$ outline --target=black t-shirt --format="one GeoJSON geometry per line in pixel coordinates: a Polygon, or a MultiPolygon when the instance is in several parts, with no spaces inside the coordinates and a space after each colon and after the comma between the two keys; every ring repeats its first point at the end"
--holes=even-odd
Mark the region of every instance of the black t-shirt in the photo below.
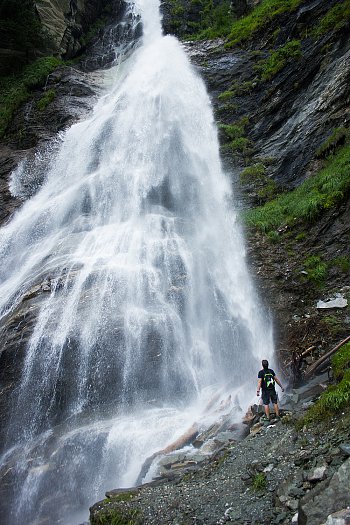
{"type": "Polygon", "coordinates": [[[267,390],[271,390],[275,388],[274,386],[274,382],[273,380],[273,385],[268,386],[270,378],[274,378],[276,374],[273,370],[268,368],[269,369],[263,369],[259,371],[258,375],[258,379],[262,379],[262,381],[261,386],[263,391],[267,390]],[[265,375],[266,374],[268,374],[268,377],[264,381],[265,375]]]}

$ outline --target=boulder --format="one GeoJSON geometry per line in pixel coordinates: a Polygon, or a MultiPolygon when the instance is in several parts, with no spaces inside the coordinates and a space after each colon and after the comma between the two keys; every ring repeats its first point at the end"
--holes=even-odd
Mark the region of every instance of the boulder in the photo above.
{"type": "Polygon", "coordinates": [[[344,462],[334,474],[330,480],[326,480],[320,483],[299,501],[298,525],[320,525],[324,524],[324,517],[332,514],[340,510],[350,506],[350,458],[344,462]]]}
{"type": "Polygon", "coordinates": [[[336,294],[336,297],[329,299],[325,301],[319,300],[316,305],[317,310],[318,309],[327,309],[340,308],[344,308],[348,306],[348,302],[346,298],[341,294],[336,294]]]}
{"type": "Polygon", "coordinates": [[[350,525],[350,509],[342,509],[342,510],[332,514],[328,516],[327,520],[324,525],[350,525]]]}

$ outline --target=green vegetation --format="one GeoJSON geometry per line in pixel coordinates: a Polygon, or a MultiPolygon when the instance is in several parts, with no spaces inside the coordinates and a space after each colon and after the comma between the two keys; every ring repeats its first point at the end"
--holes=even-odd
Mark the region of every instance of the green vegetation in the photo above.
{"type": "Polygon", "coordinates": [[[215,5],[213,0],[207,0],[203,2],[204,8],[201,14],[201,20],[198,25],[197,30],[200,30],[195,36],[196,39],[212,39],[225,36],[229,34],[234,18],[233,11],[232,13],[230,2],[228,1],[215,5]]]}
{"type": "Polygon", "coordinates": [[[232,47],[250,39],[254,33],[270,24],[274,18],[281,14],[291,12],[297,8],[301,2],[301,0],[263,0],[263,2],[259,5],[249,14],[233,23],[231,30],[228,36],[228,41],[227,46],[232,47]]]}
{"type": "Polygon", "coordinates": [[[223,133],[224,143],[224,149],[233,153],[239,153],[249,155],[252,151],[251,144],[249,140],[245,137],[245,129],[249,121],[248,117],[242,117],[241,119],[233,124],[229,125],[223,124],[219,125],[219,130],[223,133]]]}
{"type": "Polygon", "coordinates": [[[62,61],[54,57],[45,57],[37,60],[31,64],[25,67],[21,73],[15,77],[5,77],[0,80],[0,138],[4,135],[7,127],[11,120],[14,113],[20,105],[30,98],[32,89],[44,85],[48,75],[60,65],[62,64],[62,61]]]}
{"type": "MultiPolygon", "coordinates": [[[[244,184],[253,185],[257,190],[257,195],[262,203],[272,199],[276,196],[278,187],[276,183],[266,174],[266,166],[260,162],[255,164],[248,166],[244,169],[240,175],[241,182],[244,184]]],[[[277,237],[273,235],[269,236],[271,241],[275,242],[277,241],[277,237]]]]}
{"type": "Polygon", "coordinates": [[[266,489],[267,484],[267,480],[265,474],[261,472],[258,472],[254,477],[252,483],[252,488],[257,491],[261,491],[266,489]]]}
{"type": "Polygon", "coordinates": [[[250,93],[254,88],[256,84],[254,81],[246,81],[241,83],[237,82],[233,83],[230,89],[222,93],[218,96],[218,99],[222,101],[226,101],[231,99],[236,96],[241,96],[250,93]]]}
{"type": "Polygon", "coordinates": [[[311,423],[326,420],[330,418],[341,410],[349,407],[350,401],[350,371],[349,369],[344,372],[342,380],[337,385],[332,385],[324,392],[316,403],[309,409],[307,413],[298,423],[298,427],[300,428],[311,423]]]}
{"type": "Polygon", "coordinates": [[[79,40],[82,46],[86,46],[97,34],[99,30],[106,26],[107,21],[107,17],[103,16],[102,16],[90,27],[88,32],[81,36],[79,40]]]}
{"type": "Polygon", "coordinates": [[[131,492],[125,491],[127,492],[121,492],[117,494],[109,496],[109,497],[104,500],[104,503],[118,502],[123,501],[129,501],[133,499],[135,495],[135,492],[129,491],[131,492]]]}
{"type": "Polygon", "coordinates": [[[103,502],[104,506],[101,510],[94,514],[91,521],[91,525],[138,525],[141,523],[139,511],[130,509],[126,510],[120,508],[116,509],[113,505],[117,502],[129,501],[132,500],[135,494],[134,492],[123,492],[110,498],[106,498],[103,502]]]}
{"type": "Polygon", "coordinates": [[[181,0],[170,0],[171,13],[170,29],[179,36],[185,36],[192,39],[209,39],[226,36],[229,33],[234,19],[234,13],[231,8],[230,1],[228,0],[218,3],[213,0],[190,0],[190,2],[185,2],[181,0]]]}
{"type": "Polygon", "coordinates": [[[274,50],[266,60],[260,61],[257,67],[258,71],[260,72],[261,80],[266,81],[270,80],[290,62],[295,59],[299,59],[302,55],[301,50],[301,44],[299,40],[293,40],[286,43],[286,44],[275,51],[274,50]]]}
{"type": "Polygon", "coordinates": [[[240,177],[241,181],[244,182],[248,182],[261,181],[265,180],[266,174],[266,167],[261,163],[256,163],[256,164],[249,166],[248,166],[241,172],[240,177]]]}
{"type": "Polygon", "coordinates": [[[251,142],[245,137],[237,137],[237,138],[233,140],[227,145],[227,149],[231,150],[234,153],[241,153],[246,155],[250,155],[252,152],[251,142]]]}
{"type": "Polygon", "coordinates": [[[325,316],[322,320],[322,322],[326,327],[330,333],[334,335],[342,331],[343,327],[343,323],[336,316],[332,315],[327,315],[329,316],[325,316]]]}
{"type": "Polygon", "coordinates": [[[219,125],[219,129],[223,132],[226,139],[227,140],[233,140],[239,138],[243,136],[245,132],[245,128],[249,121],[248,117],[244,117],[238,121],[234,124],[230,125],[222,124],[219,125]]]}
{"type": "Polygon", "coordinates": [[[333,258],[332,265],[338,267],[342,273],[348,273],[350,270],[350,258],[346,256],[341,256],[334,259],[333,258]]]}
{"type": "Polygon", "coordinates": [[[274,244],[278,242],[279,242],[280,238],[278,231],[271,231],[269,232],[268,232],[267,236],[270,242],[274,244]]]}
{"type": "Polygon", "coordinates": [[[337,351],[331,360],[332,367],[337,383],[328,387],[326,391],[322,394],[315,404],[309,409],[304,417],[299,420],[297,427],[301,428],[314,422],[324,421],[329,419],[334,415],[344,410],[349,410],[350,406],[350,343],[347,343],[337,351]]]}
{"type": "Polygon", "coordinates": [[[307,238],[306,232],[300,232],[300,233],[296,235],[295,240],[298,242],[302,241],[307,238]]]}
{"type": "Polygon", "coordinates": [[[307,180],[294,190],[279,196],[261,207],[251,210],[246,213],[246,220],[249,225],[256,227],[265,232],[275,230],[284,225],[293,225],[301,221],[312,222],[321,214],[323,210],[333,207],[343,199],[350,189],[350,145],[345,145],[332,157],[328,160],[324,168],[315,175],[307,180]]]}
{"type": "Polygon", "coordinates": [[[46,43],[46,37],[42,30],[41,24],[35,10],[35,6],[33,0],[3,0],[0,4],[0,47],[8,49],[12,49],[23,52],[27,58],[33,53],[35,49],[44,47],[46,43]]]}
{"type": "Polygon", "coordinates": [[[311,34],[315,37],[319,37],[328,32],[332,31],[336,31],[342,28],[349,23],[350,17],[350,0],[344,0],[335,4],[320,21],[311,34]]]}
{"type": "Polygon", "coordinates": [[[316,150],[315,156],[318,158],[326,158],[330,155],[335,153],[336,149],[341,145],[345,144],[349,136],[349,132],[347,128],[341,127],[333,130],[333,131],[326,141],[316,150]]]}
{"type": "Polygon", "coordinates": [[[347,369],[350,369],[350,343],[347,343],[336,352],[332,359],[332,367],[334,376],[338,381],[343,379],[345,373],[347,369]]]}
{"type": "Polygon", "coordinates": [[[307,272],[307,280],[311,281],[316,284],[323,284],[327,276],[328,269],[328,265],[318,256],[309,256],[305,261],[304,265],[307,272]]]}
{"type": "Polygon", "coordinates": [[[55,99],[56,95],[56,91],[54,89],[50,89],[46,91],[37,103],[37,108],[41,111],[45,110],[48,105],[55,99]]]}
{"type": "Polygon", "coordinates": [[[138,512],[134,510],[125,512],[112,508],[105,508],[96,514],[91,521],[91,525],[138,525],[142,523],[138,517],[138,512]]]}
{"type": "Polygon", "coordinates": [[[232,115],[237,111],[238,107],[238,105],[233,103],[228,102],[218,107],[216,111],[217,111],[217,114],[223,116],[232,115]]]}
{"type": "Polygon", "coordinates": [[[219,95],[218,98],[219,100],[224,101],[231,99],[235,94],[234,93],[232,90],[227,90],[219,95]]]}

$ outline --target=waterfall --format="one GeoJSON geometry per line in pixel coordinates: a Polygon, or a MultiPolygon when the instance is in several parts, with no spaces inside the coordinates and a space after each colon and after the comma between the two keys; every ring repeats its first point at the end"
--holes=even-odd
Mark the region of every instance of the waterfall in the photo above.
{"type": "Polygon", "coordinates": [[[199,416],[213,393],[231,394],[243,412],[254,395],[260,358],[272,356],[271,327],[262,314],[245,262],[244,245],[228,177],[224,174],[220,163],[218,139],[210,101],[203,82],[190,64],[180,43],[174,37],[162,35],[158,0],[134,0],[143,22],[143,42],[122,64],[109,70],[108,91],[101,97],[88,119],[77,123],[64,133],[41,187],[0,231],[0,309],[3,320],[16,312],[24,298],[38,290],[34,305],[36,314],[31,337],[27,343],[22,376],[14,395],[0,470],[11,468],[17,482],[9,503],[7,524],[76,523],[81,511],[104,496],[105,490],[135,483],[144,459],[182,434],[199,416]]]}

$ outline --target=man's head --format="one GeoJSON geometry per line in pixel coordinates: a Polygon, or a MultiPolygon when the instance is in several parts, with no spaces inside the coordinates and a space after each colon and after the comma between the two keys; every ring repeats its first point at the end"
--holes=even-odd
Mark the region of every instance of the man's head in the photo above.
{"type": "Polygon", "coordinates": [[[266,360],[262,360],[262,365],[264,369],[267,369],[268,367],[268,361],[266,360]]]}

